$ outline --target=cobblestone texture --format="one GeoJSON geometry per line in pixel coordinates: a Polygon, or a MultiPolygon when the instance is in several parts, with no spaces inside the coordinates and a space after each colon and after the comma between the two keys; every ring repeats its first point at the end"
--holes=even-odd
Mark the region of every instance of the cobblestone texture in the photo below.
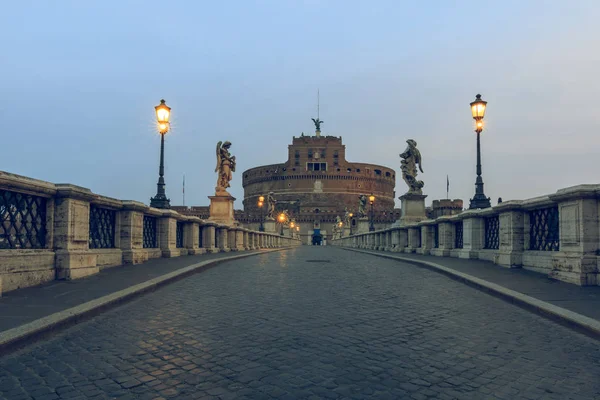
{"type": "Polygon", "coordinates": [[[0,398],[13,400],[26,399],[302,399],[587,399],[600,398],[600,347],[597,342],[434,272],[403,263],[328,247],[306,247],[229,262],[171,285],[72,328],[46,341],[0,359],[0,398]]]}

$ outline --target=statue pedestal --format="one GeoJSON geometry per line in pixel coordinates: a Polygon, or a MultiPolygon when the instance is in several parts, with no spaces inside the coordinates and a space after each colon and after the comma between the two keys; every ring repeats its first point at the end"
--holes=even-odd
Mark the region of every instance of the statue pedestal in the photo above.
{"type": "Polygon", "coordinates": [[[357,233],[362,233],[369,232],[369,218],[367,217],[363,217],[358,219],[357,229],[357,233]]]}
{"type": "Polygon", "coordinates": [[[233,206],[236,199],[229,194],[225,192],[226,194],[219,193],[214,196],[209,196],[210,202],[209,214],[210,214],[209,220],[212,221],[230,226],[233,226],[235,222],[234,215],[234,210],[233,206]]]}
{"type": "Polygon", "coordinates": [[[411,193],[407,193],[399,197],[401,201],[401,212],[400,225],[405,225],[419,222],[426,219],[425,202],[426,195],[411,193]]]}
{"type": "Polygon", "coordinates": [[[347,237],[350,236],[350,227],[344,227],[343,230],[343,237],[347,237]]]}
{"type": "Polygon", "coordinates": [[[263,224],[266,233],[267,232],[272,233],[276,233],[277,228],[276,223],[274,220],[265,220],[263,224]]]}

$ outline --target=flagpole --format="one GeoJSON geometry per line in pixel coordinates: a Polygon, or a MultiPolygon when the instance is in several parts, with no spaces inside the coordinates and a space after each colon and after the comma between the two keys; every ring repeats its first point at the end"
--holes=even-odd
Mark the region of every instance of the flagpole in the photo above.
{"type": "Polygon", "coordinates": [[[185,206],[185,174],[183,174],[183,187],[182,191],[183,199],[183,206],[185,206]]]}

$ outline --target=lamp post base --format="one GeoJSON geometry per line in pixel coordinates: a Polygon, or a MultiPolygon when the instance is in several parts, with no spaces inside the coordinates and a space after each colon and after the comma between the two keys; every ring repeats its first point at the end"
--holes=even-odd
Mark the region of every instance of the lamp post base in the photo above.
{"type": "Polygon", "coordinates": [[[486,198],[484,194],[482,193],[476,193],[475,195],[470,201],[469,209],[482,209],[491,207],[491,205],[490,198],[486,198]]]}
{"type": "Polygon", "coordinates": [[[163,195],[157,194],[155,197],[151,198],[150,203],[150,207],[161,209],[170,209],[170,199],[163,195]]]}

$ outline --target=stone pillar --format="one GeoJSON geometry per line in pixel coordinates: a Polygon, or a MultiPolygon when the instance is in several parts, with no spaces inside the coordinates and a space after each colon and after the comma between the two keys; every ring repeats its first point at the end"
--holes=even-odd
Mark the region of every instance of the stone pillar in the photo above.
{"type": "Polygon", "coordinates": [[[69,280],[81,278],[98,273],[99,269],[97,265],[97,255],[89,251],[89,225],[90,203],[96,196],[88,189],[74,185],[58,184],[55,200],[54,227],[54,238],[56,278],[69,280]]]}
{"type": "Polygon", "coordinates": [[[205,249],[200,247],[200,235],[202,234],[200,224],[200,219],[196,217],[188,217],[188,221],[184,227],[184,245],[190,255],[201,254],[205,253],[207,251],[205,249]]]}
{"type": "Polygon", "coordinates": [[[484,232],[484,218],[480,215],[481,211],[472,210],[461,213],[463,220],[463,249],[457,252],[460,258],[466,258],[477,259],[479,256],[479,251],[483,248],[484,232]]]}
{"type": "Polygon", "coordinates": [[[417,249],[421,247],[421,230],[420,226],[415,225],[408,227],[408,245],[405,249],[405,252],[409,253],[413,253],[417,251],[417,249]]]}
{"type": "Polygon", "coordinates": [[[243,239],[244,249],[247,250],[253,250],[254,248],[252,241],[252,234],[249,230],[245,229],[243,229],[243,239]]]}
{"type": "Polygon", "coordinates": [[[493,208],[499,212],[499,248],[496,260],[497,264],[508,267],[521,267],[523,264],[524,240],[524,212],[521,205],[522,201],[509,201],[501,203],[493,208]]]}
{"type": "Polygon", "coordinates": [[[430,254],[430,250],[434,247],[434,239],[433,224],[430,222],[421,226],[421,247],[416,250],[416,253],[426,255],[430,254]]]}
{"type": "Polygon", "coordinates": [[[220,224],[218,225],[217,226],[217,232],[216,232],[218,240],[217,239],[217,244],[220,252],[228,252],[231,250],[229,246],[228,226],[220,224]]]}
{"type": "Polygon", "coordinates": [[[202,229],[203,239],[203,246],[207,253],[216,253],[220,250],[217,248],[215,239],[216,237],[216,223],[208,221],[203,221],[202,229]]]}
{"type": "Polygon", "coordinates": [[[159,227],[159,246],[162,252],[162,256],[167,258],[180,256],[181,252],[176,243],[177,217],[179,214],[172,210],[161,210],[161,216],[158,220],[157,223],[159,227]]]}
{"type": "Polygon", "coordinates": [[[246,250],[246,248],[244,238],[244,229],[239,227],[235,228],[235,242],[237,251],[242,251],[246,250]]]}
{"type": "Polygon", "coordinates": [[[392,251],[394,246],[392,238],[392,229],[388,230],[384,233],[386,237],[386,244],[385,251],[392,251]]]}
{"type": "Polygon", "coordinates": [[[398,252],[405,252],[407,247],[408,247],[408,229],[401,229],[403,228],[399,229],[399,247],[398,252]]]}
{"type": "Polygon", "coordinates": [[[400,239],[400,230],[396,228],[394,228],[391,232],[391,244],[392,242],[391,251],[393,252],[397,252],[399,251],[400,239]]]}
{"type": "Polygon", "coordinates": [[[599,211],[600,185],[580,185],[563,189],[548,197],[558,204],[560,245],[559,251],[552,252],[552,270],[549,277],[583,286],[600,284],[600,279],[598,275],[598,259],[600,238],[599,211]]]}
{"type": "Polygon", "coordinates": [[[438,223],[438,248],[434,248],[430,250],[430,254],[437,256],[450,256],[450,253],[454,246],[454,228],[452,222],[449,221],[450,216],[444,216],[437,219],[438,223]]]}
{"type": "Polygon", "coordinates": [[[148,260],[148,251],[143,248],[143,228],[144,212],[149,208],[141,202],[131,201],[122,201],[123,207],[119,212],[121,224],[120,225],[120,247],[123,252],[123,264],[138,264],[148,260]]]}

